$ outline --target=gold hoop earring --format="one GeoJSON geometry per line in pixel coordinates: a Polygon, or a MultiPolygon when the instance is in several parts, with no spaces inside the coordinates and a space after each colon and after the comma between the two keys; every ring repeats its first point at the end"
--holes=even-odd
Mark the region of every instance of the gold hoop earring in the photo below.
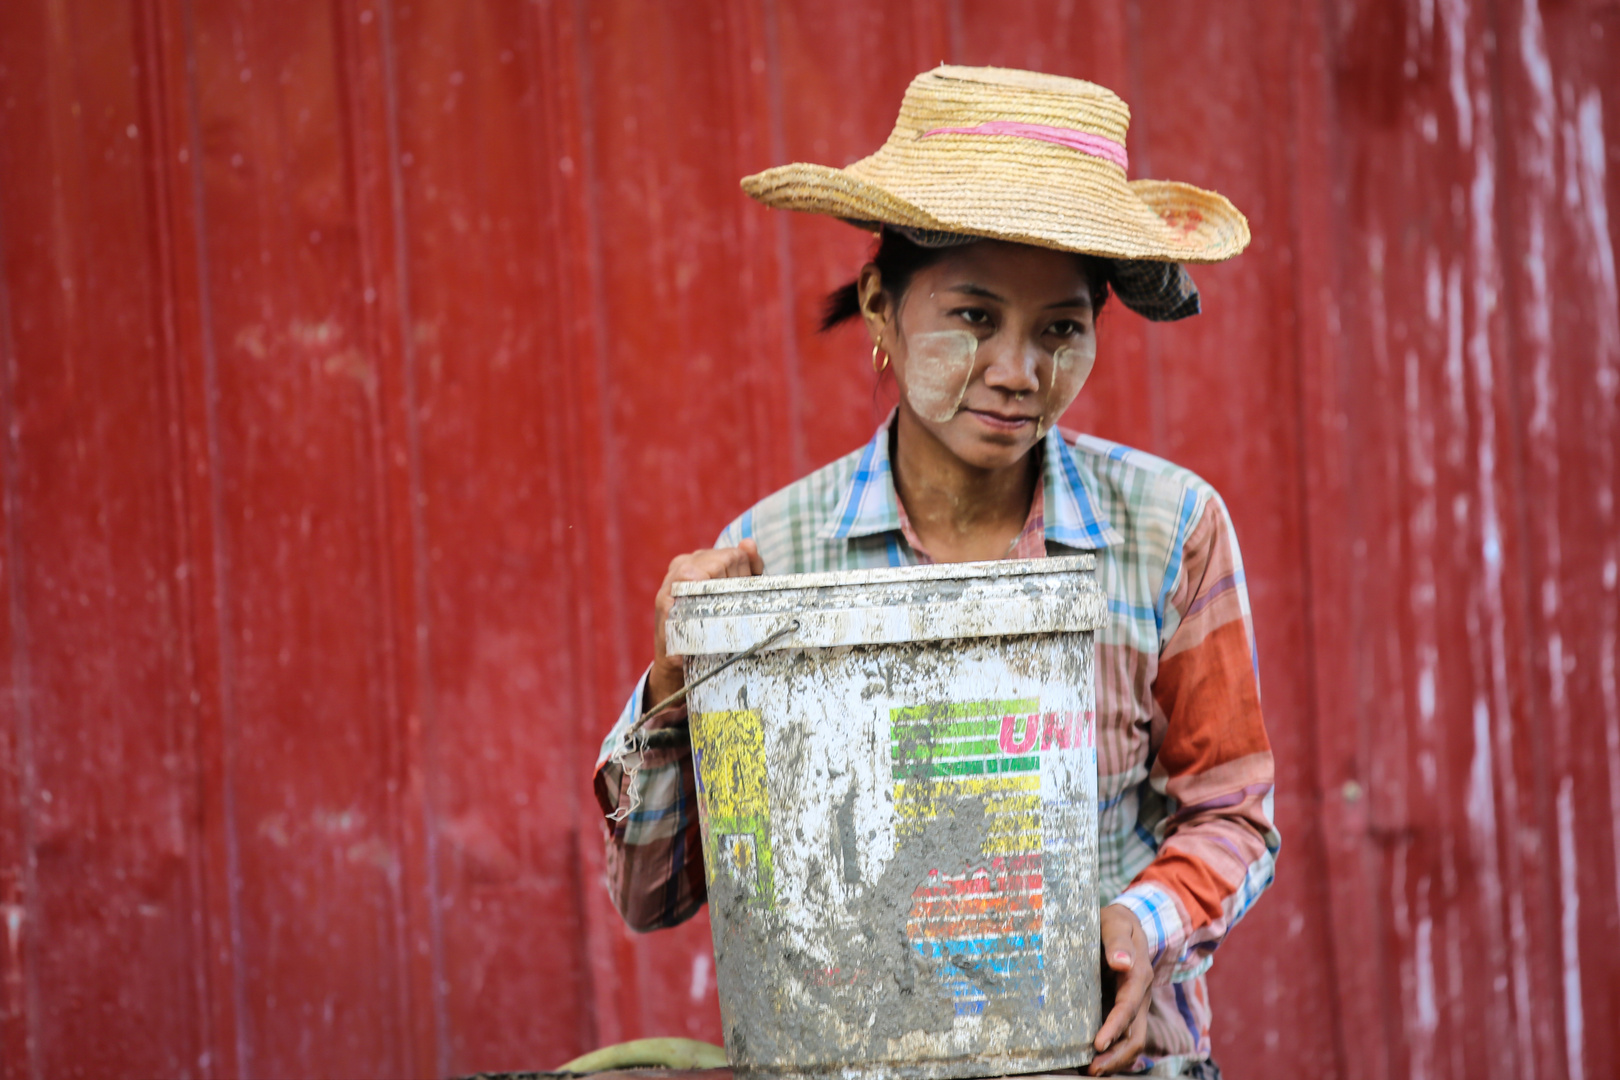
{"type": "Polygon", "coordinates": [[[877,357],[881,349],[881,337],[879,337],[873,348],[872,355],[872,368],[875,373],[880,373],[887,368],[889,361],[889,354],[884,351],[881,365],[877,357]]]}

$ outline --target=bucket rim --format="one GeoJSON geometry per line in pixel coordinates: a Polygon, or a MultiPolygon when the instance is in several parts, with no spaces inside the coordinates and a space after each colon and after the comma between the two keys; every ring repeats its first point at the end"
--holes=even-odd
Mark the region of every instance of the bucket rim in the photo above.
{"type": "Polygon", "coordinates": [[[1073,572],[1093,572],[1097,557],[1091,552],[1076,555],[1033,559],[934,564],[845,571],[827,571],[799,574],[783,574],[673,582],[672,597],[712,596],[835,587],[945,580],[968,580],[1002,578],[1073,572]]]}

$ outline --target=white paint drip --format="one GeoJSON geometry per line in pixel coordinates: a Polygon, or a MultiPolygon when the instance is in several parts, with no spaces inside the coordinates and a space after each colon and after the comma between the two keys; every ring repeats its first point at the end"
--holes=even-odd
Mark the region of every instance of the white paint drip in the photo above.
{"type": "Polygon", "coordinates": [[[0,904],[0,910],[3,914],[6,930],[9,953],[15,963],[20,955],[20,931],[26,915],[26,910],[22,905],[13,903],[0,904]]]}
{"type": "MultiPolygon", "coordinates": [[[[1610,624],[1599,637],[1599,686],[1603,704],[1605,745],[1608,769],[1608,781],[1611,823],[1620,823],[1620,673],[1617,658],[1620,653],[1620,637],[1615,632],[1611,615],[1610,624]]],[[[1620,824],[1611,824],[1611,841],[1614,847],[1615,895],[1620,896],[1620,824]]],[[[1614,604],[1611,598],[1609,605],[1612,611],[1614,604]]]]}
{"type": "MultiPolygon", "coordinates": [[[[1538,516],[1555,523],[1560,520],[1558,493],[1559,456],[1555,430],[1558,400],[1553,361],[1550,288],[1547,261],[1547,208],[1556,200],[1556,144],[1557,104],[1539,9],[1534,0],[1523,5],[1518,35],[1518,55],[1530,89],[1530,130],[1519,145],[1528,188],[1525,204],[1525,248],[1522,261],[1526,279],[1526,294],[1518,305],[1523,327],[1522,360],[1530,369],[1531,399],[1527,428],[1528,453],[1544,508],[1538,516]]],[[[1562,556],[1558,529],[1554,527],[1539,534],[1543,550],[1541,605],[1548,631],[1545,643],[1545,666],[1549,682],[1549,718],[1556,759],[1568,760],[1570,721],[1565,685],[1563,644],[1557,621],[1562,556]]]]}
{"type": "Polygon", "coordinates": [[[1457,119],[1459,143],[1464,150],[1471,148],[1473,133],[1473,110],[1467,83],[1467,0],[1441,0],[1445,29],[1449,75],[1448,85],[1457,119]]]}
{"type": "Polygon", "coordinates": [[[1500,887],[1496,869],[1496,840],[1497,830],[1490,733],[1490,710],[1485,698],[1479,697],[1474,701],[1472,734],[1474,744],[1467,795],[1467,815],[1474,834],[1479,853],[1487,868],[1485,885],[1492,890],[1500,887]]]}
{"type": "MultiPolygon", "coordinates": [[[[1433,947],[1433,921],[1431,915],[1431,878],[1425,875],[1418,879],[1416,890],[1417,907],[1419,915],[1414,938],[1413,966],[1415,970],[1414,1019],[1412,1065],[1412,1078],[1425,1080],[1434,1074],[1434,1035],[1439,1022],[1433,947]]],[[[1413,853],[1409,847],[1407,857],[1413,853]]]]}
{"type": "Polygon", "coordinates": [[[1407,349],[1405,356],[1405,401],[1409,474],[1412,481],[1424,490],[1426,511],[1429,519],[1427,528],[1432,531],[1434,508],[1433,493],[1436,477],[1433,456],[1434,430],[1432,414],[1423,401],[1422,386],[1423,360],[1416,349],[1407,349]]]}
{"type": "MultiPolygon", "coordinates": [[[[1390,873],[1391,925],[1397,936],[1405,940],[1412,936],[1412,930],[1406,884],[1410,848],[1406,848],[1391,860],[1390,873]]],[[[1418,992],[1416,985],[1418,978],[1413,957],[1405,954],[1399,965],[1403,1003],[1408,1014],[1415,1012],[1415,1000],[1418,992]]]]}
{"type": "MultiPolygon", "coordinates": [[[[1608,452],[1598,452],[1595,499],[1605,540],[1602,568],[1603,603],[1599,604],[1601,627],[1597,635],[1598,677],[1603,716],[1611,822],[1620,822],[1620,660],[1620,600],[1614,594],[1620,582],[1620,544],[1616,537],[1614,484],[1616,431],[1620,428],[1616,397],[1620,387],[1620,295],[1607,201],[1607,153],[1600,91],[1590,87],[1580,97],[1566,158],[1572,164],[1566,182],[1566,201],[1574,217],[1585,226],[1576,230],[1591,286],[1596,326],[1595,429],[1608,434],[1608,452]]],[[[1616,893],[1620,896],[1620,826],[1610,826],[1616,893]]]]}
{"type": "MultiPolygon", "coordinates": [[[[1499,299],[1500,257],[1495,242],[1495,149],[1489,122],[1482,123],[1473,142],[1472,179],[1468,189],[1469,269],[1471,287],[1470,323],[1465,350],[1474,394],[1476,484],[1482,571],[1476,601],[1481,633],[1488,651],[1475,673],[1478,684],[1489,686],[1490,704],[1484,713],[1493,730],[1486,734],[1499,742],[1493,755],[1502,802],[1516,814],[1520,803],[1512,760],[1512,733],[1503,578],[1502,525],[1497,499],[1496,412],[1491,330],[1499,299]]],[[[1517,844],[1503,846],[1500,865],[1493,850],[1490,884],[1486,894],[1505,898],[1513,1007],[1510,1018],[1514,1035],[1514,1060],[1505,1066],[1532,1076],[1536,1059],[1531,1003],[1530,950],[1517,844]]],[[[1473,110],[1488,120],[1491,107],[1489,86],[1480,78],[1473,110]]],[[[1452,27],[1448,9],[1448,35],[1461,32],[1461,26],[1452,27]]]]}
{"type": "Polygon", "coordinates": [[[1425,726],[1431,725],[1434,719],[1436,710],[1436,672],[1431,660],[1426,657],[1424,666],[1419,675],[1418,692],[1418,700],[1420,716],[1425,726]]]}
{"type": "Polygon", "coordinates": [[[1444,315],[1444,281],[1440,259],[1437,251],[1431,248],[1426,254],[1425,267],[1425,303],[1427,317],[1432,324],[1439,326],[1444,315]]]}
{"type": "Polygon", "coordinates": [[[1459,469],[1463,466],[1465,454],[1464,434],[1467,428],[1467,416],[1464,379],[1464,310],[1461,267],[1454,265],[1448,269],[1446,284],[1446,345],[1444,367],[1444,380],[1447,393],[1448,425],[1447,461],[1450,466],[1459,469]]]}
{"type": "MultiPolygon", "coordinates": [[[[1547,663],[1549,683],[1549,699],[1555,717],[1567,724],[1567,691],[1566,678],[1567,674],[1566,661],[1572,663],[1574,659],[1572,655],[1566,658],[1563,647],[1562,635],[1556,629],[1549,632],[1547,646],[1547,663]]],[[[1567,742],[1567,738],[1562,731],[1560,741],[1567,742]]]]}
{"type": "Polygon", "coordinates": [[[1617,283],[1616,264],[1607,206],[1606,171],[1607,149],[1603,131],[1602,100],[1598,91],[1592,88],[1582,97],[1577,116],[1577,135],[1581,204],[1584,211],[1590,273],[1598,290],[1597,324],[1598,390],[1608,400],[1604,403],[1612,409],[1614,396],[1620,389],[1620,287],[1617,283]]]}
{"type": "Polygon", "coordinates": [[[1566,775],[1561,779],[1557,799],[1558,854],[1559,858],[1565,1034],[1568,1076],[1570,1080],[1584,1080],[1584,1024],[1580,975],[1579,897],[1573,802],[1573,777],[1566,775]]]}
{"type": "Polygon", "coordinates": [[[1552,174],[1551,148],[1555,115],[1553,80],[1538,3],[1534,0],[1529,0],[1522,7],[1523,15],[1519,35],[1520,57],[1530,84],[1533,98],[1532,125],[1538,147],[1530,162],[1533,172],[1550,181],[1552,174]]]}
{"type": "Polygon", "coordinates": [[[1564,100],[1564,118],[1559,125],[1562,148],[1563,170],[1561,193],[1565,209],[1578,219],[1582,214],[1580,185],[1581,181],[1580,138],[1578,127],[1578,106],[1575,100],[1573,87],[1566,83],[1562,86],[1562,96],[1564,100]]]}
{"type": "Polygon", "coordinates": [[[690,988],[689,992],[690,1000],[694,1005],[701,1004],[706,996],[712,971],[712,958],[707,951],[701,950],[693,955],[690,988]]]}
{"type": "MultiPolygon", "coordinates": [[[[1408,524],[1413,580],[1411,600],[1418,671],[1417,681],[1418,731],[1424,747],[1418,753],[1424,789],[1433,791],[1435,779],[1432,746],[1436,710],[1435,687],[1438,662],[1437,582],[1436,567],[1437,513],[1434,411],[1427,405],[1423,391],[1424,362],[1417,349],[1410,348],[1405,352],[1404,421],[1408,477],[1416,489],[1408,524]]],[[[1431,251],[1426,270],[1430,322],[1438,324],[1443,314],[1440,263],[1431,251]]]]}
{"type": "Polygon", "coordinates": [[[1432,920],[1425,915],[1418,923],[1415,942],[1417,983],[1416,991],[1416,1021],[1419,1031],[1425,1036],[1432,1036],[1438,1026],[1438,1011],[1436,1001],[1434,965],[1432,951],[1432,920]]]}

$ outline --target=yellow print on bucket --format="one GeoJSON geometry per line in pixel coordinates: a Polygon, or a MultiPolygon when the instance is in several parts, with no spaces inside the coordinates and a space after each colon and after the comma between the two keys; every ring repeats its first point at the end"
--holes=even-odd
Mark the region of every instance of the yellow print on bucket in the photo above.
{"type": "Polygon", "coordinates": [[[712,889],[717,872],[726,874],[747,896],[767,906],[774,905],[774,885],[763,732],[759,710],[743,710],[695,714],[691,728],[707,880],[712,889]]]}

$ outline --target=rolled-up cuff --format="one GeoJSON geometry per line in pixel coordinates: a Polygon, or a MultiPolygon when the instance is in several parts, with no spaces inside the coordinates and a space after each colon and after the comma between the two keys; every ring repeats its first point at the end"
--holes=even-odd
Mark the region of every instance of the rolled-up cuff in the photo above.
{"type": "Polygon", "coordinates": [[[1112,902],[1131,911],[1138,919],[1146,936],[1152,963],[1156,971],[1179,962],[1184,948],[1186,933],[1175,899],[1165,888],[1153,883],[1139,883],[1129,887],[1112,902]]]}
{"type": "MultiPolygon", "coordinates": [[[[650,667],[640,680],[616,723],[602,744],[593,781],[593,790],[604,815],[611,820],[622,819],[629,808],[641,800],[632,798],[621,767],[611,756],[623,733],[631,727],[639,717],[646,701],[647,680],[650,674],[650,667]]],[[[685,743],[672,746],[646,749],[635,755],[639,769],[653,769],[678,761],[690,754],[690,748],[685,743]]],[[[643,730],[657,730],[686,722],[688,717],[684,700],[655,713],[643,726],[643,730]]]]}

